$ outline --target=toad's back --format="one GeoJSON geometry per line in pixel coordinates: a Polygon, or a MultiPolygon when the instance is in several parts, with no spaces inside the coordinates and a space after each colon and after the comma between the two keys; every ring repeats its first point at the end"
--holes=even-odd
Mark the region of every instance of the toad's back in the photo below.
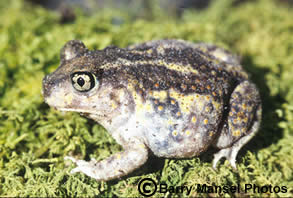
{"type": "Polygon", "coordinates": [[[209,95],[214,95],[215,98],[221,97],[229,92],[230,87],[248,78],[247,75],[243,70],[236,57],[221,49],[211,45],[201,44],[193,44],[185,41],[175,40],[158,40],[128,47],[127,50],[108,47],[106,51],[110,57],[100,67],[110,76],[114,76],[113,80],[135,79],[137,86],[145,90],[168,90],[172,87],[182,94],[195,93],[209,95]],[[223,87],[225,89],[217,89],[223,87]]]}

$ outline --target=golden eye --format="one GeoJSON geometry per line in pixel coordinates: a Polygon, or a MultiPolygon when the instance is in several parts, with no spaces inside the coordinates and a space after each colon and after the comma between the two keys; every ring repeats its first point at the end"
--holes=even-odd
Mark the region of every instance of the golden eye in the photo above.
{"type": "Polygon", "coordinates": [[[87,72],[76,72],[71,75],[71,79],[73,87],[78,91],[82,92],[86,92],[92,89],[96,84],[96,80],[95,76],[91,73],[87,72]]]}

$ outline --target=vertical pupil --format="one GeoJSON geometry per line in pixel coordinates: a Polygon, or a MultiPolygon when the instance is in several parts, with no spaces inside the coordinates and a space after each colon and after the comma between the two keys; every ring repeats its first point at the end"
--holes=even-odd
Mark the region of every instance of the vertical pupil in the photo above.
{"type": "Polygon", "coordinates": [[[85,82],[83,78],[81,77],[80,76],[77,80],[78,85],[81,87],[85,84],[85,82]]]}

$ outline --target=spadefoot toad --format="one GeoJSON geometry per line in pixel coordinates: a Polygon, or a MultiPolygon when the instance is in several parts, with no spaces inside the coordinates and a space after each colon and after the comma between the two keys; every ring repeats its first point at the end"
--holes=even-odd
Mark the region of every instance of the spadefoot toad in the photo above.
{"type": "Polygon", "coordinates": [[[247,73],[243,70],[237,57],[223,49],[213,45],[200,43],[196,44],[181,40],[157,40],[122,48],[110,46],[102,50],[89,51],[81,41],[73,40],[65,44],[61,51],[61,63],[57,70],[43,78],[43,93],[46,103],[62,111],[73,111],[78,112],[94,120],[102,125],[125,150],[99,162],[94,159],[88,162],[70,157],[66,157],[76,163],[77,167],[73,169],[72,173],[81,172],[93,178],[106,181],[126,175],[144,164],[150,153],[160,157],[171,158],[187,158],[196,156],[205,151],[212,146],[220,150],[214,156],[213,165],[214,169],[222,157],[228,159],[232,167],[236,168],[236,157],[239,150],[257,133],[261,120],[261,101],[257,88],[248,78],[247,73]]]}

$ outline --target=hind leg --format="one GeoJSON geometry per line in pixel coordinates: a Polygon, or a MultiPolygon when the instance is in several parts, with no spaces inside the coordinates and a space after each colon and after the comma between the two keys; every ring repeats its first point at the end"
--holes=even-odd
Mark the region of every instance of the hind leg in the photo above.
{"type": "Polygon", "coordinates": [[[260,125],[261,119],[261,109],[260,98],[257,90],[254,85],[247,81],[245,81],[236,87],[231,96],[230,103],[230,107],[226,122],[223,126],[221,133],[216,142],[215,147],[221,149],[219,152],[214,155],[213,168],[215,168],[219,160],[224,157],[228,160],[233,168],[236,169],[236,158],[239,151],[256,133],[260,125]]]}

